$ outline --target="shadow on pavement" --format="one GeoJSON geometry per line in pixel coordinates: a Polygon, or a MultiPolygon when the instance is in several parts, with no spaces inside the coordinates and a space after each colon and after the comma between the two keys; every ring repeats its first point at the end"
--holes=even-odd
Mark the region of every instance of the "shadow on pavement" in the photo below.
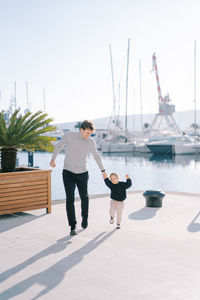
{"type": "MultiPolygon", "coordinates": [[[[38,284],[44,287],[32,300],[37,299],[46,294],[51,290],[61,283],[64,278],[66,273],[82,261],[86,255],[93,251],[100,245],[108,239],[116,230],[115,229],[108,233],[103,232],[96,236],[96,237],[79,249],[75,251],[49,267],[49,268],[45,270],[27,278],[1,293],[0,294],[0,299],[10,299],[16,296],[21,294],[35,284],[38,284]]],[[[67,246],[71,243],[69,239],[73,237],[63,238],[57,241],[57,243],[53,245],[34,256],[23,263],[3,273],[2,278],[3,280],[7,275],[7,278],[23,269],[27,266],[44,257],[52,253],[56,253],[63,250],[67,246]]]]}
{"type": "Polygon", "coordinates": [[[10,230],[15,227],[20,226],[27,223],[35,220],[45,215],[46,215],[46,213],[38,216],[23,212],[18,212],[20,213],[16,213],[4,215],[0,215],[0,222],[1,224],[0,229],[0,233],[10,230]]]}
{"type": "Polygon", "coordinates": [[[157,211],[161,208],[155,208],[145,207],[137,211],[130,214],[128,215],[129,219],[136,220],[144,220],[152,218],[156,215],[157,211]]]}
{"type": "Polygon", "coordinates": [[[33,215],[29,213],[19,212],[20,213],[16,213],[7,215],[1,215],[0,218],[1,225],[0,229],[0,233],[4,232],[21,225],[28,223],[44,216],[46,213],[43,214],[38,216],[33,215]]]}
{"type": "MultiPolygon", "coordinates": [[[[45,249],[33,256],[28,259],[22,263],[19,264],[1,273],[0,274],[0,283],[1,283],[19,272],[37,261],[49,255],[58,253],[59,252],[65,250],[68,245],[72,243],[71,242],[70,240],[74,237],[70,236],[66,237],[66,236],[56,241],[56,243],[45,249]]],[[[79,233],[83,230],[79,230],[78,233],[79,233]]]]}
{"type": "Polygon", "coordinates": [[[188,226],[187,228],[189,232],[196,232],[200,231],[200,222],[195,222],[200,215],[200,212],[198,212],[198,213],[192,221],[188,226]]]}

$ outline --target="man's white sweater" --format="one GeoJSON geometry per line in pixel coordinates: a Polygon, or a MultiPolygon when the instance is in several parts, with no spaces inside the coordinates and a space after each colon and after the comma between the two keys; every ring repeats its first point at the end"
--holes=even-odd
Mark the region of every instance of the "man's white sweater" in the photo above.
{"type": "Polygon", "coordinates": [[[96,148],[96,144],[93,138],[91,137],[85,139],[82,137],[80,132],[67,132],[63,137],[55,146],[54,151],[52,155],[52,159],[55,160],[57,156],[61,149],[65,146],[65,154],[64,165],[63,169],[64,169],[77,174],[83,173],[87,171],[86,162],[87,164],[87,158],[90,152],[92,154],[97,164],[102,171],[104,168],[101,159],[100,155],[97,150],[96,148]]]}

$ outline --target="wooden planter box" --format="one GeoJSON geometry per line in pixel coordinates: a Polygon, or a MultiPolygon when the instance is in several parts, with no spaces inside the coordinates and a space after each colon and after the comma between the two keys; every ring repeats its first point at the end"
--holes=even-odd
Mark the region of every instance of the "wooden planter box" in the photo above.
{"type": "Polygon", "coordinates": [[[47,213],[51,213],[51,170],[43,170],[36,168],[30,168],[18,167],[15,172],[0,173],[0,215],[37,209],[46,208],[47,213]]]}

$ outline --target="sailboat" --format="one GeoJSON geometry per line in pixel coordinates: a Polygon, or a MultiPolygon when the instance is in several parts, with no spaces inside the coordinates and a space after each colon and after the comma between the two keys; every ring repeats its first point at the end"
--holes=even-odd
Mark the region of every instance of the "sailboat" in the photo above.
{"type": "MultiPolygon", "coordinates": [[[[127,113],[128,93],[128,79],[129,61],[129,57],[130,39],[128,39],[127,59],[127,63],[126,84],[126,102],[125,123],[125,129],[124,133],[118,126],[118,123],[116,119],[114,121],[114,127],[115,127],[112,131],[112,135],[106,139],[106,140],[102,145],[102,152],[105,153],[110,153],[129,152],[133,152],[135,147],[135,143],[130,141],[128,138],[127,119],[127,113]]],[[[113,106],[114,114],[115,116],[115,102],[116,104],[115,98],[114,79],[113,72],[112,57],[111,46],[110,49],[111,69],[112,76],[113,96],[114,108],[113,106]]]]}

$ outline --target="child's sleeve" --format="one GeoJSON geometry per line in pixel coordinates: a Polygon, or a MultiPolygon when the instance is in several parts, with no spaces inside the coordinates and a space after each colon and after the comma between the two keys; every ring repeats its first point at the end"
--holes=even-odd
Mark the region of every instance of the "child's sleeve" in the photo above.
{"type": "Polygon", "coordinates": [[[132,182],[130,178],[128,178],[125,183],[126,189],[130,188],[132,186],[132,182]]]}
{"type": "Polygon", "coordinates": [[[108,177],[104,179],[105,184],[110,188],[111,188],[112,183],[111,182],[108,177]]]}

